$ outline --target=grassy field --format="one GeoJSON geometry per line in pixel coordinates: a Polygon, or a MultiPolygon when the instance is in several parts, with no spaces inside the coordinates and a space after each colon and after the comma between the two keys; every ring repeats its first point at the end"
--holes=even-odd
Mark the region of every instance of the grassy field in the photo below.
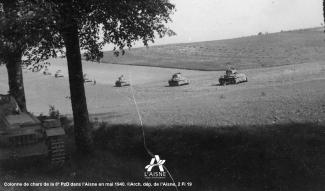
{"type": "Polygon", "coordinates": [[[290,31],[271,34],[266,34],[255,36],[226,40],[213,41],[193,43],[183,44],[178,44],[159,46],[152,46],[148,48],[134,48],[126,52],[125,56],[115,57],[112,52],[105,52],[102,63],[111,63],[132,65],[155,66],[159,67],[178,68],[200,70],[223,70],[228,67],[235,67],[239,69],[245,69],[269,67],[318,61],[325,60],[325,36],[322,28],[309,29],[290,31]]]}
{"type": "MultiPolygon", "coordinates": [[[[99,64],[83,61],[84,72],[97,81],[97,85],[90,83],[85,84],[88,108],[92,119],[102,122],[101,127],[93,131],[96,146],[93,155],[86,157],[74,153],[73,132],[68,128],[68,143],[70,158],[64,168],[51,170],[47,166],[46,160],[17,161],[12,164],[2,163],[0,170],[0,182],[59,182],[63,181],[76,182],[144,181],[143,173],[151,158],[144,150],[142,133],[133,97],[135,98],[145,129],[147,145],[151,151],[166,159],[166,165],[176,181],[193,181],[193,187],[181,188],[178,190],[229,191],[286,191],[325,191],[325,120],[325,50],[324,35],[320,29],[309,29],[228,40],[152,47],[148,49],[131,49],[126,56],[117,58],[104,56],[111,63],[123,62],[120,64],[99,64]],[[248,76],[248,83],[225,86],[218,86],[218,78],[224,71],[196,71],[200,70],[221,70],[229,66],[235,66],[248,76]],[[180,72],[190,80],[190,85],[179,87],[167,87],[167,81],[174,72],[180,72]],[[122,74],[131,81],[132,87],[117,88],[113,86],[116,79],[122,74]],[[193,69],[198,70],[183,70],[178,68],[193,69]]],[[[66,77],[58,78],[24,70],[25,89],[29,111],[38,114],[48,112],[49,105],[53,105],[64,115],[71,116],[71,102],[69,92],[66,61],[62,59],[51,60],[50,71],[54,74],[56,70],[61,70],[66,77]]],[[[0,66],[0,93],[6,93],[8,88],[7,76],[5,67],[0,66]]],[[[33,190],[81,190],[77,187],[47,187],[34,187],[33,190]]],[[[0,190],[31,190],[28,188],[12,188],[0,186],[0,190]]],[[[161,190],[143,187],[135,190],[161,190]]],[[[131,190],[118,187],[113,190],[131,190]]],[[[101,190],[95,187],[84,190],[101,190]]],[[[176,190],[170,187],[163,190],[176,190]]]]}

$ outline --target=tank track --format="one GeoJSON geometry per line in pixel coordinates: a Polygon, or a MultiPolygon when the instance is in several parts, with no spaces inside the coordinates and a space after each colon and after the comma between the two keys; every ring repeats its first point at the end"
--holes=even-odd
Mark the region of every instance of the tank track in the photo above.
{"type": "Polygon", "coordinates": [[[64,138],[58,137],[50,137],[49,140],[49,158],[52,166],[62,166],[65,162],[66,159],[65,144],[64,138]]]}

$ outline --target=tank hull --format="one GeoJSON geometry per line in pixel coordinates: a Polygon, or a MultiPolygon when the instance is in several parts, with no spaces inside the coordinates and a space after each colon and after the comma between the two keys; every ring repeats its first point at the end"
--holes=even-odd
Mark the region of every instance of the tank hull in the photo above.
{"type": "Polygon", "coordinates": [[[31,157],[42,156],[47,156],[48,154],[48,146],[45,141],[34,144],[12,147],[0,147],[0,160],[7,160],[14,159],[31,157]]]}
{"type": "Polygon", "coordinates": [[[219,80],[218,80],[220,85],[224,85],[235,84],[241,83],[248,82],[248,80],[246,76],[247,75],[241,75],[239,76],[234,76],[230,77],[224,76],[219,78],[219,80]]]}
{"type": "Polygon", "coordinates": [[[119,81],[116,81],[115,84],[116,88],[117,87],[130,86],[130,83],[122,81],[123,82],[119,81]]]}
{"type": "Polygon", "coordinates": [[[172,79],[168,81],[169,86],[178,86],[189,85],[189,81],[185,79],[181,80],[174,80],[172,79]]]}

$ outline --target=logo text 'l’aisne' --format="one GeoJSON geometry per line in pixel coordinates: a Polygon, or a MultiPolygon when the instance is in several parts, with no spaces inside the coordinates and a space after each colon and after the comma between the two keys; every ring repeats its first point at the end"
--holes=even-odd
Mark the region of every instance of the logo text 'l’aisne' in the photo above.
{"type": "Polygon", "coordinates": [[[146,171],[147,170],[144,175],[145,175],[146,178],[165,178],[166,176],[166,171],[165,173],[163,164],[167,161],[165,160],[161,160],[159,156],[160,155],[155,155],[154,158],[152,158],[149,165],[145,166],[146,171]],[[153,168],[157,166],[159,168],[159,172],[155,172],[154,173],[153,168]]]}

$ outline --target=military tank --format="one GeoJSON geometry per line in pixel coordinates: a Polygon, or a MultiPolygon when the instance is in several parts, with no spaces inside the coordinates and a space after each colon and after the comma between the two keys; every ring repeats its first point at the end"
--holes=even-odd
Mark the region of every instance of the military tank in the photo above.
{"type": "Polygon", "coordinates": [[[221,85],[236,84],[246,82],[248,82],[247,76],[246,75],[242,73],[238,73],[235,69],[227,69],[226,72],[226,74],[220,77],[219,80],[219,84],[221,85]]]}
{"type": "Polygon", "coordinates": [[[56,77],[54,78],[59,78],[64,77],[64,76],[61,70],[57,70],[54,76],[56,77]]]}
{"type": "Polygon", "coordinates": [[[64,164],[66,158],[65,145],[65,132],[61,125],[60,121],[57,119],[45,119],[41,121],[30,113],[21,111],[17,103],[13,97],[9,95],[0,95],[0,160],[8,160],[39,156],[46,156],[50,161],[51,165],[60,166],[64,164]]]}
{"type": "Polygon", "coordinates": [[[115,87],[131,86],[130,85],[130,83],[125,79],[123,75],[121,75],[115,83],[115,87]]]}
{"type": "Polygon", "coordinates": [[[84,83],[89,83],[94,81],[90,79],[88,75],[88,74],[85,73],[83,76],[84,83]]]}
{"type": "Polygon", "coordinates": [[[182,76],[181,77],[181,73],[177,73],[173,74],[171,79],[168,82],[169,86],[176,86],[189,85],[189,80],[186,78],[182,76]]]}

